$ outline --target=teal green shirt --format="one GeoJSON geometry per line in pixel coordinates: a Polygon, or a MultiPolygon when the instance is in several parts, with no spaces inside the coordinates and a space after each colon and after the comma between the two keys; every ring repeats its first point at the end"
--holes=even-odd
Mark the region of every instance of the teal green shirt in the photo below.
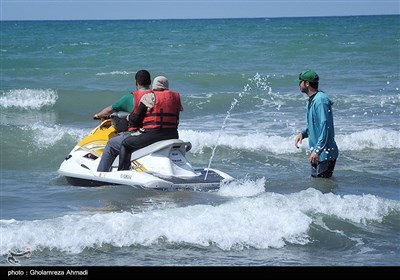
{"type": "Polygon", "coordinates": [[[130,93],[123,96],[115,102],[112,105],[112,109],[115,111],[123,111],[131,113],[133,111],[134,105],[134,99],[132,94],[130,93]]]}
{"type": "Polygon", "coordinates": [[[311,150],[319,154],[319,161],[323,161],[337,159],[339,152],[338,147],[335,141],[334,125],[332,107],[333,103],[325,93],[319,90],[311,101],[309,99],[306,104],[307,112],[306,118],[307,122],[307,127],[302,132],[303,139],[308,137],[311,150]]]}

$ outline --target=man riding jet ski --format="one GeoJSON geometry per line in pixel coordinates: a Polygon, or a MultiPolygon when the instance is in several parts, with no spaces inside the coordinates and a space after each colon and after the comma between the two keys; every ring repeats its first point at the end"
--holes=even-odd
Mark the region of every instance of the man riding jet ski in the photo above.
{"type": "MultiPolygon", "coordinates": [[[[180,140],[178,134],[179,113],[182,109],[179,93],[170,91],[167,78],[159,76],[154,79],[152,91],[149,88],[150,82],[150,73],[146,70],[139,70],[135,76],[137,90],[133,92],[130,101],[134,102],[133,113],[115,112],[110,115],[110,119],[106,119],[87,136],[78,143],[64,160],[57,172],[62,175],[73,185],[83,185],[94,186],[110,184],[120,184],[152,188],[168,189],[175,188],[207,189],[219,187],[221,183],[233,180],[231,176],[218,170],[210,169],[194,169],[186,157],[186,153],[191,149],[191,143],[180,140]]],[[[95,119],[99,119],[96,113],[95,119]]]]}
{"type": "Polygon", "coordinates": [[[133,152],[130,158],[130,163],[129,170],[122,170],[118,171],[118,156],[114,161],[110,172],[98,172],[97,169],[105,146],[108,140],[118,135],[119,132],[127,130],[127,124],[126,116],[129,114],[125,112],[117,112],[110,115],[111,119],[105,120],[80,141],[65,158],[58,171],[60,175],[64,176],[70,184],[81,186],[97,186],[114,184],[123,185],[128,185],[145,188],[162,189],[185,189],[202,190],[215,189],[219,188],[221,184],[232,181],[233,177],[221,171],[214,169],[194,169],[186,157],[186,153],[191,149],[191,143],[183,141],[179,139],[171,139],[156,142],[148,146],[133,152]]]}

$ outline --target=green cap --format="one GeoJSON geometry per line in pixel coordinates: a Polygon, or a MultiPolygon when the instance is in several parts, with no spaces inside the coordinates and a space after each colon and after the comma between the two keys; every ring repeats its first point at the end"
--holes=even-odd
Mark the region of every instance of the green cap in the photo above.
{"type": "Polygon", "coordinates": [[[308,71],[303,71],[303,72],[299,74],[299,76],[298,80],[295,81],[299,82],[302,81],[317,82],[319,81],[319,77],[317,73],[312,70],[306,70],[308,71]]]}

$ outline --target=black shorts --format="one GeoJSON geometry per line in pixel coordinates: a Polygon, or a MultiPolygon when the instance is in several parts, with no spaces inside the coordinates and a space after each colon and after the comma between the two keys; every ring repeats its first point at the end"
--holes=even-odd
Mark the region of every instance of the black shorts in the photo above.
{"type": "Polygon", "coordinates": [[[336,161],[336,159],[332,160],[329,160],[320,162],[319,161],[317,165],[311,165],[311,175],[312,177],[329,178],[332,176],[334,169],[336,161]]]}

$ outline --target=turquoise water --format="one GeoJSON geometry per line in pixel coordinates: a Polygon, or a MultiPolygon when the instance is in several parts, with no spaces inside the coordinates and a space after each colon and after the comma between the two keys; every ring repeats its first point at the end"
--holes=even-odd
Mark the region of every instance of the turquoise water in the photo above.
{"type": "Polygon", "coordinates": [[[400,32],[398,28],[400,16],[386,16],[252,19],[116,21],[1,21],[0,113],[1,119],[1,160],[0,265],[7,266],[8,250],[18,251],[30,246],[33,254],[20,260],[20,265],[37,266],[210,266],[397,266],[400,262],[399,244],[400,190],[399,180],[400,116],[400,32]],[[144,190],[126,186],[108,186],[96,188],[72,187],[58,174],[57,169],[72,147],[98,123],[91,116],[134,88],[134,73],[140,69],[148,69],[153,76],[164,75],[169,78],[171,88],[181,93],[184,107],[179,128],[180,138],[194,145],[188,156],[195,167],[206,167],[215,148],[211,167],[225,171],[236,178],[236,182],[212,192],[164,191],[144,190]],[[314,180],[309,177],[308,147],[305,141],[299,149],[294,148],[294,137],[305,124],[305,95],[301,93],[295,80],[300,72],[310,67],[320,74],[320,86],[333,100],[336,139],[341,153],[331,180],[314,180]]]}

